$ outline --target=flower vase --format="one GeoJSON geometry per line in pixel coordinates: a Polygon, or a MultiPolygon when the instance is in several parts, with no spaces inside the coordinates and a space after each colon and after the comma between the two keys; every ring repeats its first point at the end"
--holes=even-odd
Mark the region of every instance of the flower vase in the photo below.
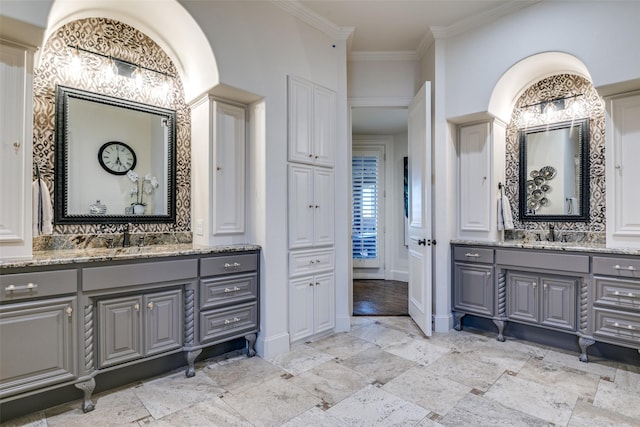
{"type": "Polygon", "coordinates": [[[145,206],[141,204],[134,204],[133,207],[133,213],[136,215],[140,215],[144,214],[145,208],[145,206]]]}

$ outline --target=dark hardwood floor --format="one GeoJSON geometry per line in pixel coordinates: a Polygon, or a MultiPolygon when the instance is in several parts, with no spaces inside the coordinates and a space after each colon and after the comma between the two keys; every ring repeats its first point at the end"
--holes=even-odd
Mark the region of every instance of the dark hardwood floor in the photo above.
{"type": "Polygon", "coordinates": [[[368,316],[381,315],[403,316],[408,315],[408,285],[406,282],[382,280],[363,280],[359,279],[353,281],[353,315],[364,315],[368,316]]]}

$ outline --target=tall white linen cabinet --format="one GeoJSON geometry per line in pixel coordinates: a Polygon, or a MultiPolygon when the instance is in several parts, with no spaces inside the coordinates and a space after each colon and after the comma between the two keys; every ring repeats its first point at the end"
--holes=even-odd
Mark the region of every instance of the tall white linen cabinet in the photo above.
{"type": "Polygon", "coordinates": [[[306,80],[296,77],[288,76],[288,210],[289,280],[289,329],[291,343],[333,330],[335,326],[334,217],[334,161],[336,130],[336,97],[335,92],[306,80]]]}

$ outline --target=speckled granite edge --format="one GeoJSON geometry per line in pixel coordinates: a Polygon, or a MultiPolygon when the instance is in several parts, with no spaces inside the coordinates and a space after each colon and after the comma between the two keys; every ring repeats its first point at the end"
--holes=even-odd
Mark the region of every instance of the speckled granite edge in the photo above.
{"type": "Polygon", "coordinates": [[[640,249],[626,248],[607,248],[604,244],[592,243],[558,242],[536,241],[530,242],[514,240],[496,241],[457,240],[451,240],[450,244],[468,245],[494,247],[530,249],[577,252],[586,252],[604,254],[629,255],[636,256],[640,256],[640,249]]]}
{"type": "Polygon", "coordinates": [[[95,248],[34,251],[31,259],[0,261],[0,269],[31,267],[99,262],[134,259],[149,259],[165,257],[212,254],[224,252],[236,252],[258,250],[262,248],[258,245],[248,244],[223,245],[208,247],[189,244],[177,244],[173,245],[159,245],[138,247],[116,248],[95,248]]]}

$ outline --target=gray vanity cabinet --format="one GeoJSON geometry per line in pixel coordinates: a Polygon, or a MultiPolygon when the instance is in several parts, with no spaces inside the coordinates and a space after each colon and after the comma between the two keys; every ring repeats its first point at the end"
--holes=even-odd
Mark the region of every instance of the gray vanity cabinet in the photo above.
{"type": "Polygon", "coordinates": [[[3,274],[0,278],[2,289],[0,296],[0,334],[2,341],[0,348],[0,399],[21,393],[74,380],[79,373],[76,365],[77,343],[76,326],[77,320],[77,278],[75,270],[57,270],[55,271],[37,271],[14,274],[3,274]]]}
{"type": "Polygon", "coordinates": [[[540,275],[508,271],[506,282],[507,303],[506,310],[508,320],[525,322],[560,329],[576,331],[576,301],[577,283],[576,279],[554,276],[540,275]]]}
{"type": "Polygon", "coordinates": [[[453,309],[456,320],[455,329],[460,331],[462,318],[466,313],[489,317],[493,317],[495,313],[495,305],[494,266],[493,268],[494,253],[493,249],[472,247],[453,247],[454,262],[453,275],[453,309]]]}
{"type": "Polygon", "coordinates": [[[598,340],[640,349],[640,259],[636,258],[608,257],[594,257],[593,262],[595,289],[595,293],[593,305],[594,329],[593,335],[598,340]]]}
{"type": "Polygon", "coordinates": [[[0,398],[76,379],[75,347],[75,317],[76,297],[63,297],[35,301],[23,302],[0,306],[0,334],[2,341],[0,348],[0,358],[2,365],[0,380],[0,398]]]}
{"type": "Polygon", "coordinates": [[[101,300],[97,301],[99,329],[99,368],[103,368],[168,351],[181,348],[182,344],[182,291],[178,289],[161,292],[101,300]]]}

